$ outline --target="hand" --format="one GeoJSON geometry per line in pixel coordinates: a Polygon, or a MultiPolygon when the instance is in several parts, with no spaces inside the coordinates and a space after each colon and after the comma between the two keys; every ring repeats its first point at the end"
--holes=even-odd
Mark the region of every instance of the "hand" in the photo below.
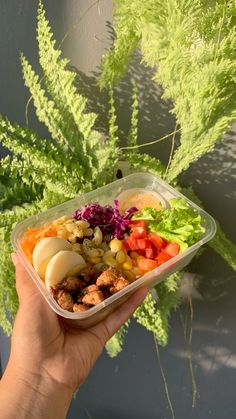
{"type": "Polygon", "coordinates": [[[19,308],[14,325],[10,359],[8,369],[17,377],[29,387],[31,383],[42,391],[53,386],[56,394],[60,393],[72,395],[75,391],[86,378],[98,357],[101,353],[105,344],[110,338],[131,315],[147,294],[147,289],[143,288],[139,290],[105,319],[96,325],[84,330],[69,326],[49,306],[35,285],[16,254],[12,254],[12,258],[16,269],[16,287],[19,298],[19,308]]]}

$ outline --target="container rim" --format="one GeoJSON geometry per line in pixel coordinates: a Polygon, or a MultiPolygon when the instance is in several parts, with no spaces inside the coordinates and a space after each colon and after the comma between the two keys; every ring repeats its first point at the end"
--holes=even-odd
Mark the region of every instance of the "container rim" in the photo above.
{"type": "Polygon", "coordinates": [[[25,226],[27,229],[27,225],[33,220],[37,219],[50,213],[57,208],[67,207],[73,202],[78,199],[83,200],[84,195],[86,197],[95,192],[95,190],[90,192],[78,195],[71,199],[65,202],[40,213],[33,215],[17,224],[11,232],[11,241],[14,249],[20,257],[26,269],[36,285],[39,289],[53,310],[59,315],[65,318],[75,320],[85,320],[91,317],[106,307],[107,307],[127,294],[131,295],[137,289],[145,285],[153,276],[157,276],[170,268],[171,266],[190,254],[195,252],[201,246],[210,240],[214,235],[216,231],[216,223],[212,216],[180,192],[161,179],[159,176],[144,172],[136,172],[96,189],[96,191],[109,189],[111,184],[114,185],[124,181],[124,184],[128,180],[138,176],[149,178],[153,181],[153,185],[157,181],[164,188],[172,192],[176,196],[184,198],[190,205],[196,209],[208,225],[208,231],[204,233],[200,240],[160,266],[147,273],[115,294],[111,296],[99,304],[91,308],[87,312],[78,313],[68,312],[60,307],[53,298],[37,273],[29,262],[26,256],[16,241],[16,231],[25,226]]]}

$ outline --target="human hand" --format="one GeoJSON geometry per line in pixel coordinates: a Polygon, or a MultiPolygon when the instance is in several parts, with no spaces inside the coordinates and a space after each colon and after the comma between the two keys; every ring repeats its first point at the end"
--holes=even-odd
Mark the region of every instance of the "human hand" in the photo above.
{"type": "Polygon", "coordinates": [[[131,315],[147,294],[147,289],[143,288],[139,290],[105,319],[96,325],[84,330],[70,326],[50,308],[35,285],[16,254],[12,254],[12,258],[16,269],[16,287],[19,298],[19,308],[14,325],[9,365],[8,370],[11,372],[29,387],[34,382],[39,392],[45,392],[48,387],[53,387],[56,395],[62,393],[70,398],[73,393],[86,378],[107,341],[131,315]]]}

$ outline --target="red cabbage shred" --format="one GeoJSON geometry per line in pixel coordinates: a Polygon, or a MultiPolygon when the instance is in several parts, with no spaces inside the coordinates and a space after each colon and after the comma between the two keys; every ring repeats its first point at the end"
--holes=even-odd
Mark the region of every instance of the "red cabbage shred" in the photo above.
{"type": "Polygon", "coordinates": [[[72,218],[79,220],[85,220],[89,223],[91,228],[95,228],[98,225],[104,236],[111,238],[123,239],[124,235],[127,231],[130,223],[130,220],[133,214],[139,210],[135,207],[131,207],[126,210],[123,214],[120,213],[118,200],[114,200],[114,207],[107,205],[103,206],[97,203],[88,204],[77,210],[72,214],[72,218]]]}

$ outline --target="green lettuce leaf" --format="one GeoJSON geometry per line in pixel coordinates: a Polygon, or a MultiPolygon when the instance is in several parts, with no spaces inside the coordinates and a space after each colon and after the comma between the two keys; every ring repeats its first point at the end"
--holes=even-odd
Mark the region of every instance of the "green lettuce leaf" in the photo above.
{"type": "Polygon", "coordinates": [[[180,245],[181,251],[198,241],[201,237],[205,230],[201,223],[202,219],[196,210],[190,206],[184,198],[174,198],[169,201],[170,207],[159,211],[152,208],[145,208],[133,216],[132,219],[141,219],[149,221],[149,227],[151,231],[158,233],[158,235],[168,241],[177,243],[180,245]]]}

